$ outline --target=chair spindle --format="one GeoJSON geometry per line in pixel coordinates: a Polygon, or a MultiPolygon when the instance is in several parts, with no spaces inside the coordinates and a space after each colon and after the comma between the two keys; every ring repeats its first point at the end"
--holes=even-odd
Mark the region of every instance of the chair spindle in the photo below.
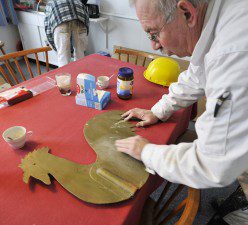
{"type": "Polygon", "coordinates": [[[30,64],[27,56],[25,55],[24,57],[28,70],[31,77],[34,78],[34,77],[30,64]]]}
{"type": "Polygon", "coordinates": [[[184,201],[183,199],[183,201],[179,203],[179,205],[175,208],[164,218],[163,218],[162,222],[159,223],[159,225],[166,225],[166,223],[172,219],[174,217],[180,213],[180,212],[185,206],[187,202],[186,198],[184,201]]]}
{"type": "Polygon", "coordinates": [[[157,202],[156,203],[156,204],[154,208],[155,215],[158,213],[159,209],[161,203],[165,197],[171,185],[171,182],[167,182],[164,188],[164,189],[161,194],[157,202]]]}
{"type": "Polygon", "coordinates": [[[49,69],[49,62],[48,51],[45,51],[46,59],[46,70],[48,73],[49,69]]]}
{"type": "Polygon", "coordinates": [[[25,77],[23,72],[17,60],[16,59],[15,57],[14,60],[14,61],[17,68],[23,80],[26,81],[26,77],[25,77]]]}
{"type": "Polygon", "coordinates": [[[182,190],[185,187],[182,185],[178,185],[178,187],[176,189],[167,201],[160,211],[156,216],[155,214],[155,218],[156,222],[158,221],[161,216],[161,215],[165,213],[167,209],[170,204],[175,198],[182,190]]]}
{"type": "Polygon", "coordinates": [[[11,66],[10,65],[9,61],[7,60],[4,61],[4,62],[10,74],[13,79],[13,81],[14,79],[17,85],[19,82],[16,77],[14,72],[11,66]]]}
{"type": "Polygon", "coordinates": [[[7,82],[11,85],[13,86],[14,85],[12,81],[10,80],[8,76],[0,64],[0,71],[4,77],[7,82]]]}
{"type": "Polygon", "coordinates": [[[39,60],[38,54],[36,52],[35,54],[36,62],[38,74],[41,75],[41,70],[39,60]]]}

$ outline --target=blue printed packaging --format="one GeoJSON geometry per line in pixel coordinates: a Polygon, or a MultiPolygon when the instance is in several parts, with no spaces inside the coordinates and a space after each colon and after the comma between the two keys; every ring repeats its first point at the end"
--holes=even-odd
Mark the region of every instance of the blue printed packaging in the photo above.
{"type": "Polygon", "coordinates": [[[77,76],[77,96],[78,96],[85,99],[92,101],[97,102],[99,101],[96,88],[96,84],[95,77],[92,75],[84,73],[82,73],[77,76]]]}
{"type": "Polygon", "coordinates": [[[106,106],[110,100],[111,99],[111,95],[110,92],[97,90],[96,92],[98,97],[99,101],[92,101],[83,97],[79,95],[76,96],[76,104],[79,105],[88,107],[100,110],[103,110],[106,106]]]}

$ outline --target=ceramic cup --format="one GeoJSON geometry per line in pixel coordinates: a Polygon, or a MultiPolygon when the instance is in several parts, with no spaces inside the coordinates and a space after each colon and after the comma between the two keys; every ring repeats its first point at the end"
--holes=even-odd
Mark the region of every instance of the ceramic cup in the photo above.
{"type": "Polygon", "coordinates": [[[97,79],[97,84],[100,89],[104,89],[108,88],[109,84],[110,77],[106,76],[99,76],[97,79]]]}
{"type": "Polygon", "coordinates": [[[24,146],[26,142],[26,138],[28,134],[30,136],[34,133],[31,131],[27,132],[25,128],[21,126],[13,126],[15,127],[11,127],[4,131],[4,133],[2,135],[3,139],[14,149],[18,149],[24,147],[24,146]]]}

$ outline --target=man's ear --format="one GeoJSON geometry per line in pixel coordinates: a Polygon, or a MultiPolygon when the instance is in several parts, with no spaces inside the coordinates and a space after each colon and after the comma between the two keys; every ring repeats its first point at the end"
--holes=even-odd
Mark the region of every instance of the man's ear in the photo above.
{"type": "Polygon", "coordinates": [[[190,28],[194,27],[196,25],[197,21],[197,8],[196,8],[187,0],[180,0],[177,5],[177,9],[178,9],[180,14],[183,16],[186,21],[186,22],[190,28]]]}

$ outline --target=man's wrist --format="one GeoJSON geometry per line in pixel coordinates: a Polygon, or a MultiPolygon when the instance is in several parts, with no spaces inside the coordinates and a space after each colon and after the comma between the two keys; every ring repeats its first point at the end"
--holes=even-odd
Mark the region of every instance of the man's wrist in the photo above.
{"type": "Polygon", "coordinates": [[[151,144],[149,143],[145,145],[141,153],[141,159],[146,167],[146,171],[154,175],[155,173],[155,172],[152,167],[151,159],[151,155],[152,155],[153,150],[152,146],[155,144],[151,144]]]}
{"type": "Polygon", "coordinates": [[[169,111],[168,112],[164,112],[161,107],[162,107],[159,102],[158,103],[154,105],[151,109],[151,110],[154,115],[155,116],[160,120],[164,122],[165,121],[171,116],[173,112],[169,111]]]}
{"type": "Polygon", "coordinates": [[[141,159],[144,164],[148,167],[151,167],[151,162],[152,148],[153,144],[149,143],[147,144],[146,144],[142,150],[141,155],[141,159]]]}

